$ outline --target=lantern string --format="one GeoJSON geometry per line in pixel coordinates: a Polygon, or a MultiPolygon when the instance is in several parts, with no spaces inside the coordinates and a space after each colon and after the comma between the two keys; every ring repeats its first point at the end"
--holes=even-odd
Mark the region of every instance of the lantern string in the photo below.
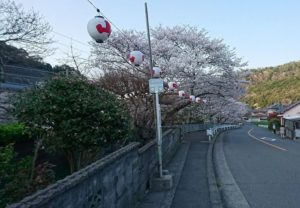
{"type": "Polygon", "coordinates": [[[100,9],[95,6],[90,0],[87,0],[96,10],[99,14],[100,13],[100,9]]]}
{"type": "MultiPolygon", "coordinates": [[[[121,29],[108,18],[104,15],[104,13],[99,10],[101,9],[98,9],[90,0],[86,0],[97,10],[97,12],[111,23],[111,25],[115,27],[125,39],[129,45],[131,44],[135,47],[136,51],[137,49],[140,50],[140,47],[130,39],[128,37],[121,29]]],[[[134,66],[131,66],[135,69],[141,72],[146,73],[148,72],[141,71],[138,67],[134,66]]]]}
{"type": "Polygon", "coordinates": [[[123,36],[128,42],[129,43],[133,44],[137,51],[137,49],[139,49],[141,48],[137,45],[130,39],[128,37],[119,27],[118,29],[118,26],[114,24],[111,20],[104,15],[103,12],[100,12],[100,14],[112,24],[123,36]]]}
{"type": "Polygon", "coordinates": [[[103,12],[101,12],[99,8],[97,8],[90,0],[86,0],[97,10],[97,12],[111,23],[111,25],[113,25],[123,36],[128,42],[129,43],[133,44],[136,49],[140,49],[141,48],[137,46],[139,45],[136,45],[133,41],[129,39],[125,33],[106,16],[105,16],[103,12]]]}

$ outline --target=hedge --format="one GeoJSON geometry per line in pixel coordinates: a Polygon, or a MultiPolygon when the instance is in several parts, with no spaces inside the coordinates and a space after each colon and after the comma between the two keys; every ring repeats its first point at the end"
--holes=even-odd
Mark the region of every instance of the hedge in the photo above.
{"type": "Polygon", "coordinates": [[[19,141],[25,141],[29,139],[28,135],[24,133],[25,127],[23,124],[16,123],[12,123],[10,124],[1,124],[0,127],[0,146],[4,146],[10,143],[15,143],[19,141]]]}

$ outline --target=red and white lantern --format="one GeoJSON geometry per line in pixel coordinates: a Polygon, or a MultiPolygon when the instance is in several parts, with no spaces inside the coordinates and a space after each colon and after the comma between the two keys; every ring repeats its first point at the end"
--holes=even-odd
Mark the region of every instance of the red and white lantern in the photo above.
{"type": "Polygon", "coordinates": [[[182,90],[178,92],[179,97],[185,97],[186,96],[185,91],[182,90]]]}
{"type": "Polygon", "coordinates": [[[200,99],[202,98],[196,97],[195,102],[197,103],[201,103],[202,100],[200,99]]]}
{"type": "Polygon", "coordinates": [[[195,101],[195,96],[194,95],[190,95],[189,98],[190,101],[193,102],[195,101]]]}
{"type": "Polygon", "coordinates": [[[169,90],[174,91],[172,90],[176,90],[178,86],[176,82],[169,82],[168,85],[169,90]]]}
{"type": "Polygon", "coordinates": [[[111,27],[110,23],[101,16],[96,16],[88,22],[87,29],[90,36],[98,43],[102,43],[110,36],[111,32],[111,27]]]}
{"type": "Polygon", "coordinates": [[[155,78],[159,78],[161,74],[161,69],[158,67],[153,67],[152,72],[152,77],[155,78]]]}
{"type": "Polygon", "coordinates": [[[134,64],[136,66],[140,66],[144,60],[144,54],[142,52],[138,51],[132,51],[129,56],[129,58],[130,62],[134,64]]]}

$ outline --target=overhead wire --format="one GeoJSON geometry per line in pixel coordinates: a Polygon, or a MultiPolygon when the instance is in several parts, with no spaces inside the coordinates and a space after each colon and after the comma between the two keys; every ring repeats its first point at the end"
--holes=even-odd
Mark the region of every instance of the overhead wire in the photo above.
{"type": "Polygon", "coordinates": [[[71,49],[71,47],[76,50],[79,51],[80,51],[86,54],[86,55],[90,55],[90,53],[88,51],[77,48],[70,45],[65,44],[59,41],[56,41],[55,44],[58,44],[63,46],[69,49],[71,49]]]}
{"type": "Polygon", "coordinates": [[[88,44],[73,38],[73,37],[68,36],[62,33],[56,31],[52,31],[53,33],[60,36],[74,41],[80,44],[85,46],[90,47],[90,45],[88,44]]]}

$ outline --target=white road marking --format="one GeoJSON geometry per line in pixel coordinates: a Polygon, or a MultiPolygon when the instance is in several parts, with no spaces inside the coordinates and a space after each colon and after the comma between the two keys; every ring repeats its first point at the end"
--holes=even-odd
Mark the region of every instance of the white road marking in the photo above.
{"type": "Polygon", "coordinates": [[[253,128],[248,131],[248,135],[254,139],[262,143],[270,146],[279,150],[284,151],[288,151],[288,150],[273,144],[271,144],[261,139],[259,139],[250,133],[253,129],[253,128]]]}
{"type": "Polygon", "coordinates": [[[277,140],[276,139],[267,137],[263,137],[259,139],[263,140],[270,141],[272,142],[277,140]]]}

